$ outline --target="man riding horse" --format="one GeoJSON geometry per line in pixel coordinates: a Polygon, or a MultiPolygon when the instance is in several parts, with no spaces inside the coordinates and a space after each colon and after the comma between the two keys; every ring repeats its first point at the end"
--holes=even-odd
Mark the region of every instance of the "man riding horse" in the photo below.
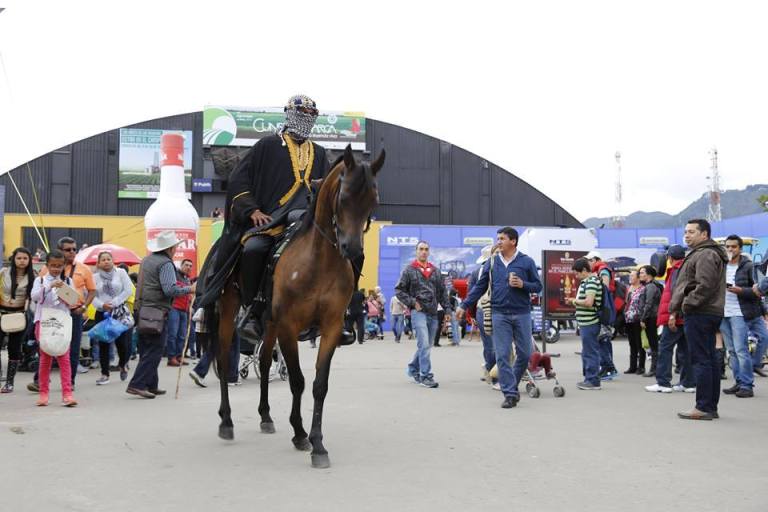
{"type": "MultiPolygon", "coordinates": [[[[270,252],[275,242],[275,237],[284,231],[285,227],[298,220],[306,210],[313,180],[321,180],[329,170],[329,162],[323,147],[308,139],[319,112],[315,102],[307,96],[295,95],[289,99],[284,108],[286,117],[284,125],[278,133],[260,139],[246,154],[229,177],[225,214],[225,224],[222,236],[214,249],[216,254],[210,274],[204,277],[206,281],[205,291],[201,301],[202,305],[214,303],[219,297],[228,277],[239,263],[241,303],[247,312],[247,323],[241,331],[245,337],[253,339],[261,329],[256,328],[260,312],[255,302],[270,252]]],[[[353,335],[345,331],[342,335],[346,342],[353,335]]],[[[354,267],[361,268],[361,262],[354,267]]]]}

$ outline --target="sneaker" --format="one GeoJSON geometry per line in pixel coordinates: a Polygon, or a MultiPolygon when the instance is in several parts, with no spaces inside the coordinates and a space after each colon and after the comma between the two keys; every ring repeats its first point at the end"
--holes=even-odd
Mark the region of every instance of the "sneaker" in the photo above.
{"type": "Polygon", "coordinates": [[[749,388],[741,388],[735,393],[733,394],[737,397],[742,398],[754,397],[753,389],[749,388]]]}
{"type": "Polygon", "coordinates": [[[669,387],[661,386],[658,384],[652,384],[654,385],[645,386],[645,388],[644,389],[648,392],[671,393],[673,392],[673,388],[669,387]]]}
{"type": "Polygon", "coordinates": [[[239,386],[243,385],[242,384],[242,379],[241,381],[238,377],[238,380],[234,382],[230,382],[229,381],[228,386],[232,387],[239,386]]]}
{"type": "Polygon", "coordinates": [[[726,388],[721,391],[725,394],[731,395],[734,394],[740,390],[741,389],[739,385],[740,384],[735,384],[729,388],[726,388]]]}
{"type": "Polygon", "coordinates": [[[94,361],[90,364],[89,368],[92,369],[99,369],[100,367],[100,363],[96,361],[94,361]]]}
{"type": "Polygon", "coordinates": [[[421,378],[419,374],[415,374],[410,370],[412,369],[408,368],[406,374],[407,372],[407,376],[415,381],[415,383],[419,384],[421,382],[421,378]]]}
{"type": "Polygon", "coordinates": [[[180,362],[175,358],[169,358],[167,362],[167,366],[172,367],[177,367],[181,366],[180,362]]]}
{"type": "Polygon", "coordinates": [[[67,407],[74,407],[78,405],[78,403],[71,395],[63,398],[62,404],[67,407]]]}
{"type": "Polygon", "coordinates": [[[516,407],[516,406],[519,401],[519,397],[515,396],[506,396],[504,399],[503,403],[501,404],[501,408],[511,408],[516,407]]]}
{"type": "Polygon", "coordinates": [[[556,376],[556,372],[553,370],[552,370],[546,374],[546,378],[549,380],[554,379],[556,376]]]}
{"type": "Polygon", "coordinates": [[[600,380],[603,381],[611,381],[617,378],[619,375],[618,371],[614,368],[613,369],[609,369],[602,372],[601,372],[600,376],[600,380]]]}
{"type": "Polygon", "coordinates": [[[40,407],[46,406],[48,405],[48,401],[49,399],[48,394],[41,394],[38,399],[36,403],[37,406],[40,407]]]}
{"type": "Polygon", "coordinates": [[[105,385],[110,383],[110,379],[109,376],[102,375],[101,377],[96,380],[96,384],[99,385],[105,385]]]}
{"type": "Polygon", "coordinates": [[[420,381],[421,386],[429,388],[436,388],[440,385],[431,377],[422,377],[420,381]]]}
{"type": "Polygon", "coordinates": [[[695,393],[697,388],[693,387],[687,388],[685,387],[681,384],[677,384],[672,387],[673,392],[695,393]]]}
{"type": "Polygon", "coordinates": [[[123,381],[127,380],[128,372],[128,371],[127,367],[120,369],[120,380],[123,381]]]}
{"type": "Polygon", "coordinates": [[[191,370],[189,373],[190,378],[194,381],[196,385],[197,385],[204,388],[208,386],[204,383],[204,378],[195,372],[195,370],[191,370]]]}
{"type": "Polygon", "coordinates": [[[600,390],[602,389],[600,385],[597,385],[585,381],[577,383],[577,387],[582,390],[600,390]]]}
{"type": "Polygon", "coordinates": [[[27,385],[27,389],[32,392],[39,392],[39,385],[38,383],[33,381],[28,384],[27,385]]]}
{"type": "Polygon", "coordinates": [[[497,382],[496,382],[491,385],[492,389],[499,391],[501,391],[500,384],[497,382]]]}
{"type": "Polygon", "coordinates": [[[84,373],[88,373],[89,369],[89,368],[84,366],[80,364],[78,364],[77,371],[77,373],[84,374],[84,373]]]}

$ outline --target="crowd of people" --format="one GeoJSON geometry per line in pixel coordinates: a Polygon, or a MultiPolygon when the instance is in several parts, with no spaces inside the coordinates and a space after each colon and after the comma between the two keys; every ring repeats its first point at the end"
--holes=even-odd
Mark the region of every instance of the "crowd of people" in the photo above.
{"type": "MultiPolygon", "coordinates": [[[[169,367],[184,364],[179,343],[183,344],[186,337],[186,315],[195,285],[188,282],[192,262],[186,259],[178,270],[170,258],[179,242],[166,233],[148,245],[153,254],[145,260],[141,270],[146,270],[155,259],[162,258],[162,279],[158,276],[142,279],[125,265],[116,263],[110,251],[99,252],[93,267],[75,260],[78,250],[76,241],[69,237],[60,238],[56,247],[45,254],[44,265],[36,272],[33,265],[35,259],[30,251],[23,247],[16,248],[0,273],[1,292],[0,297],[0,331],[7,340],[8,360],[1,393],[12,393],[16,389],[18,370],[23,369],[35,370],[27,389],[38,394],[37,406],[48,406],[50,391],[50,374],[54,361],[59,369],[63,404],[72,407],[77,405],[74,394],[77,375],[87,373],[91,368],[100,370],[95,385],[109,385],[112,371],[117,372],[121,381],[128,380],[129,360],[141,356],[128,389],[129,393],[149,398],[165,392],[157,387],[156,366],[152,370],[150,360],[167,355],[169,367]],[[137,286],[144,291],[143,304],[168,303],[161,331],[153,340],[143,337],[134,327],[138,320],[136,302],[137,286]],[[51,319],[56,317],[52,311],[64,312],[70,317],[71,331],[66,333],[69,348],[65,352],[50,354],[42,337],[51,319]],[[80,350],[84,333],[109,320],[123,323],[120,333],[110,339],[86,336],[91,349],[80,350]]],[[[188,355],[197,356],[192,335],[188,355]]]]}
{"type": "MultiPolygon", "coordinates": [[[[752,261],[742,253],[743,241],[738,235],[728,236],[723,247],[711,238],[711,227],[705,219],[693,219],[686,224],[684,236],[687,249],[679,245],[668,247],[662,269],[646,264],[629,273],[629,287],[619,286],[612,270],[595,250],[574,262],[572,269],[579,283],[576,297],[568,299],[574,308],[581,344],[583,379],[576,386],[582,390],[597,390],[619,376],[612,354],[616,314],[623,315],[629,346],[629,364],[623,374],[655,379],[655,383],[645,386],[645,391],[661,393],[683,392],[697,395],[693,409],[677,413],[681,419],[710,420],[719,418],[720,381],[725,378],[726,359],[734,377],[734,384],[721,392],[741,398],[754,397],[754,375],[768,376],[763,369],[768,342],[768,314],[762,297],[768,294],[768,277],[757,282],[752,261]],[[749,346],[749,335],[757,340],[753,351],[749,346]],[[673,385],[673,371],[679,374],[679,381],[673,385]]],[[[407,375],[423,387],[438,388],[429,354],[440,324],[439,311],[454,312],[457,320],[471,319],[483,343],[484,380],[492,381],[504,396],[502,408],[514,408],[520,400],[519,383],[526,370],[539,367],[546,354],[539,354],[531,334],[531,294],[538,294],[543,287],[534,261],[517,249],[518,234],[511,226],[499,229],[496,246],[486,248],[478,262],[482,264],[470,277],[468,295],[460,305],[451,302],[441,273],[429,260],[430,243],[421,240],[416,247],[416,259],[404,269],[396,288],[396,299],[404,308],[393,308],[392,316],[396,338],[403,309],[409,310],[418,347],[407,367],[407,375]]],[[[548,368],[544,376],[555,376],[548,368]]]]}

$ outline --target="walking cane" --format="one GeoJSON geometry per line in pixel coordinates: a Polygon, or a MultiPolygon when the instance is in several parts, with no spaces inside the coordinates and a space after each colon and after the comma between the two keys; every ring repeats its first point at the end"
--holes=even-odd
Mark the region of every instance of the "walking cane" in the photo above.
{"type": "Polygon", "coordinates": [[[178,372],[176,386],[175,395],[175,399],[178,399],[179,395],[180,381],[182,373],[184,356],[185,357],[191,331],[192,317],[192,311],[194,300],[190,300],[190,304],[187,311],[188,315],[186,334],[182,354],[178,372]]]}

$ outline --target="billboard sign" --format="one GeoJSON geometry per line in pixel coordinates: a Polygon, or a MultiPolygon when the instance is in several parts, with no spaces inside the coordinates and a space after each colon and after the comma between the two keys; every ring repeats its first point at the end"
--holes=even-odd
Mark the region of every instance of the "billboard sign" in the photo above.
{"type": "Polygon", "coordinates": [[[583,251],[556,251],[544,250],[542,254],[542,267],[544,290],[544,317],[551,320],[566,319],[575,319],[575,307],[568,303],[567,299],[576,297],[579,282],[572,270],[573,263],[576,259],[586,256],[587,252],[583,251]]]}
{"type": "MultiPolygon", "coordinates": [[[[282,108],[252,108],[205,106],[203,117],[203,144],[214,146],[251,146],[261,138],[276,133],[284,126],[285,116],[282,108]]],[[[353,150],[365,151],[366,145],[366,122],[364,113],[354,112],[320,112],[310,136],[311,140],[328,149],[343,149],[350,143],[353,150]]]]}
{"type": "Polygon", "coordinates": [[[153,199],[157,197],[160,189],[160,141],[163,134],[170,133],[181,133],[184,137],[184,150],[183,154],[185,181],[187,197],[191,197],[190,193],[192,177],[192,131],[122,128],[120,132],[118,193],[119,199],[153,199]]]}

